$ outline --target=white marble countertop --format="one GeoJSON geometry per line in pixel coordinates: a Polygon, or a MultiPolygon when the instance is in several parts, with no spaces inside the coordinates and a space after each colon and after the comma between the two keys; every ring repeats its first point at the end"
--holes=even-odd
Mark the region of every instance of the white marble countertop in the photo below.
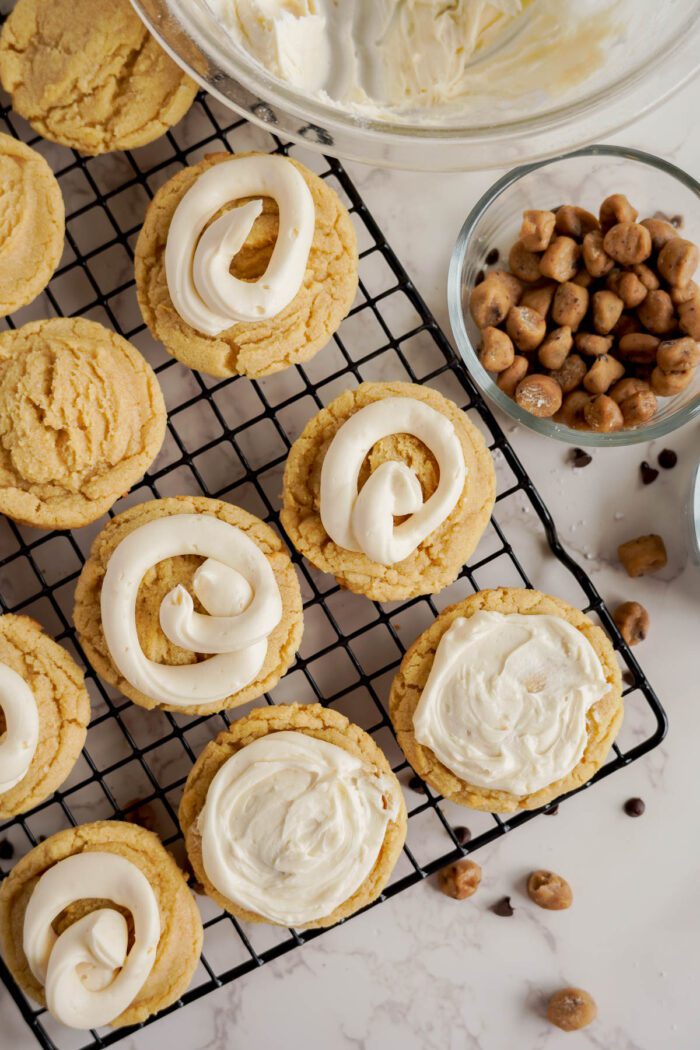
{"type": "MultiPolygon", "coordinates": [[[[690,564],[685,515],[692,466],[700,453],[698,422],[655,446],[597,451],[589,468],[574,471],[566,461],[568,448],[508,425],[509,437],[552,512],[565,544],[583,563],[610,604],[634,596],[650,609],[652,632],[636,653],[669,713],[671,732],[665,743],[645,758],[566,803],[555,818],[539,818],[477,853],[485,875],[479,895],[460,904],[446,898],[428,881],[126,1040],[125,1050],[169,1045],[174,1050],[254,1050],[264,1047],[304,1050],[554,1050],[584,1045],[605,1050],[691,1050],[697,1047],[700,916],[697,892],[700,832],[694,809],[700,725],[694,658],[700,627],[700,569],[690,564]],[[584,1032],[567,1036],[550,1027],[543,1016],[543,998],[565,983],[588,988],[599,1004],[599,1020],[584,1032]],[[669,566],[661,575],[630,582],[614,559],[618,542],[648,530],[662,533],[670,552],[669,566]],[[549,914],[533,907],[523,892],[523,876],[535,867],[549,867],[568,877],[576,900],[569,912],[549,914]],[[639,481],[639,462],[654,459],[663,446],[678,451],[679,465],[646,488],[639,481]],[[621,804],[636,794],[646,800],[646,814],[636,821],[625,816],[621,804]],[[508,893],[516,910],[510,919],[496,917],[487,906],[508,893]]],[[[351,170],[368,204],[439,320],[447,327],[445,292],[447,265],[453,241],[470,205],[494,179],[494,173],[443,176],[374,170],[354,165],[351,170]]],[[[690,126],[700,95],[697,83],[612,140],[658,153],[697,175],[700,170],[700,145],[690,126]]],[[[4,988],[0,988],[0,1044],[26,1050],[35,1044],[4,988]]]]}

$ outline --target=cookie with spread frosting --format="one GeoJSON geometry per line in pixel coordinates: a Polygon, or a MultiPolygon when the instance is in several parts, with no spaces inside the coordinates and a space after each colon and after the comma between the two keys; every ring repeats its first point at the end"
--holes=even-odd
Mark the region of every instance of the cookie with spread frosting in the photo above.
{"type": "Polygon", "coordinates": [[[604,763],[623,719],[620,671],[610,639],[579,610],[557,598],[533,590],[502,588],[480,592],[444,610],[407,651],[391,687],[390,711],[398,741],[414,770],[444,798],[475,809],[505,813],[535,809],[587,782],[604,763]]]}
{"type": "Polygon", "coordinates": [[[14,110],[45,138],[90,155],[142,146],[160,137],[186,114],[196,96],[197,86],[161,48],[127,0],[18,0],[0,33],[0,83],[11,96],[14,110]]]}
{"type": "Polygon", "coordinates": [[[455,404],[428,387],[398,382],[366,383],[339,396],[309,421],[290,451],[285,470],[281,521],[295,547],[316,567],[335,576],[340,585],[380,602],[438,592],[453,581],[477,544],[487,524],[495,500],[495,474],[491,456],[479,431],[455,404]]]}
{"type": "Polygon", "coordinates": [[[303,630],[302,600],[296,573],[282,541],[268,525],[239,507],[213,498],[181,496],[152,501],[134,506],[113,518],[97,536],[76,586],[74,620],[83,648],[92,666],[103,678],[140,706],[196,714],[208,714],[254,700],[274,687],[294,661],[303,630]]]}
{"type": "Polygon", "coordinates": [[[82,672],[70,655],[44,632],[38,623],[26,616],[7,614],[0,616],[0,820],[9,818],[30,809],[51,795],[66,780],[81,753],[90,717],[90,703],[82,672]]]}
{"type": "Polygon", "coordinates": [[[160,449],[165,434],[166,409],[156,376],[139,351],[123,338],[95,322],[79,318],[54,318],[31,323],[0,334],[0,511],[18,522],[47,529],[78,528],[99,518],[144,475],[160,449]]]}
{"type": "Polygon", "coordinates": [[[0,133],[0,212],[2,219],[0,230],[0,317],[6,316],[31,302],[48,284],[61,259],[65,230],[65,209],[60,187],[48,164],[38,152],[11,136],[0,133]]]}
{"type": "Polygon", "coordinates": [[[308,360],[326,345],[353,303],[358,284],[358,254],[354,229],[348,212],[331,186],[295,160],[276,155],[215,153],[176,174],[158,190],[148,209],[136,249],[135,268],[139,305],[148,328],[173,356],[189,367],[219,378],[243,374],[254,379],[308,360]]]}
{"type": "Polygon", "coordinates": [[[261,708],[234,722],[204,749],[189,775],[180,806],[179,817],[192,867],[205,890],[221,907],[243,920],[306,928],[330,926],[375,900],[385,886],[401,852],[406,834],[406,809],[400,786],[383,752],[365,732],[342,715],[318,704],[261,708]]]}
{"type": "Polygon", "coordinates": [[[22,989],[64,1025],[83,1030],[109,1025],[117,1027],[139,1023],[176,1001],[188,987],[201,953],[203,935],[201,917],[182,871],[154,833],[135,825],[117,821],[100,821],[61,831],[42,842],[18,862],[0,887],[0,943],[6,964],[22,989]]]}

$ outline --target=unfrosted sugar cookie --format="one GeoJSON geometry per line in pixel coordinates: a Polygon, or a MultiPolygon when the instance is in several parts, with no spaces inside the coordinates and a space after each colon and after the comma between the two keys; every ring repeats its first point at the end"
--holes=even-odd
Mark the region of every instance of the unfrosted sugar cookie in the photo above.
{"type": "Polygon", "coordinates": [[[144,319],[152,333],[171,354],[187,366],[216,377],[245,375],[255,379],[308,360],[327,343],[353,304],[358,282],[358,259],[355,233],[349,214],[332,188],[301,164],[284,156],[256,153],[234,155],[218,153],[180,171],[158,190],[148,209],[136,250],[136,276],[138,299],[144,319]]]}
{"type": "Polygon", "coordinates": [[[295,659],[303,628],[301,595],[296,573],[282,541],[268,525],[239,507],[217,500],[200,497],[173,497],[137,505],[112,519],[96,538],[76,588],[74,621],[89,662],[102,677],[140,706],[196,714],[207,714],[251,701],[273,688],[295,659]]]}
{"type": "Polygon", "coordinates": [[[97,323],[80,318],[56,318],[34,322],[0,334],[0,512],[24,524],[49,529],[76,528],[97,520],[143,476],[161,448],[165,432],[166,409],[156,376],[139,351],[126,340],[97,323]]]}
{"type": "Polygon", "coordinates": [[[60,187],[48,164],[39,153],[11,136],[0,134],[0,316],[4,317],[32,301],[45,288],[58,265],[63,251],[65,228],[65,209],[60,187]]]}
{"type": "Polygon", "coordinates": [[[44,633],[40,625],[29,617],[7,614],[0,617],[0,820],[9,818],[30,809],[51,795],[68,777],[83,747],[90,715],[90,703],[81,670],[65,650],[44,633]]]}
{"type": "Polygon", "coordinates": [[[258,709],[232,724],[204,749],[188,777],[179,813],[191,865],[207,893],[226,910],[244,920],[307,928],[330,926],[373,901],[386,884],[400,854],[406,836],[406,809],[400,787],[386,758],[370,736],[339,713],[315,704],[306,706],[293,704],[258,709]]]}
{"type": "Polygon", "coordinates": [[[389,710],[400,745],[415,771],[445,798],[475,809],[499,812],[534,809],[587,782],[605,761],[623,719],[620,670],[609,638],[580,611],[561,600],[533,590],[502,588],[480,592],[444,611],[407,651],[392,685],[389,710]]]}
{"type": "Polygon", "coordinates": [[[0,942],[5,960],[16,981],[33,1000],[47,1007],[52,1016],[67,1026],[83,1030],[110,1025],[117,1027],[138,1023],[177,1000],[187,988],[199,960],[203,936],[201,918],[182,871],[154,833],[127,822],[101,821],[61,831],[38,845],[17,863],[0,888],[0,942]]]}
{"type": "Polygon", "coordinates": [[[41,136],[89,155],[142,146],[158,138],[183,117],[193,102],[198,87],[158,45],[127,0],[19,0],[4,24],[0,38],[0,83],[12,96],[12,106],[41,136]]]}
{"type": "Polygon", "coordinates": [[[430,388],[402,382],[365,383],[342,394],[310,420],[291,449],[285,469],[281,520],[294,546],[319,569],[333,574],[341,585],[380,602],[438,592],[453,581],[476,546],[489,520],[495,497],[495,475],[492,460],[480,433],[455,404],[430,388]]]}

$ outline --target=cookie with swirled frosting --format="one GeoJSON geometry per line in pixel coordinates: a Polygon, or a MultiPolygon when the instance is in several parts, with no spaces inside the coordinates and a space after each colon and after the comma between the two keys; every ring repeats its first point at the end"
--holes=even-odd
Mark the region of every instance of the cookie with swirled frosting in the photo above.
{"type": "Polygon", "coordinates": [[[166,410],[157,378],[143,356],[129,342],[98,323],[80,318],[55,318],[34,322],[0,334],[0,511],[21,523],[44,528],[77,528],[98,519],[145,474],[160,449],[165,434],[166,410]]]}
{"type": "Polygon", "coordinates": [[[400,787],[386,758],[370,736],[339,713],[316,704],[302,706],[294,704],[257,709],[234,723],[203,749],[188,778],[178,813],[191,864],[206,893],[226,910],[245,920],[308,928],[332,925],[373,901],[385,886],[400,854],[406,836],[406,809],[400,787]]]}
{"type": "Polygon", "coordinates": [[[282,542],[270,527],[241,508],[215,499],[183,496],[151,501],[133,507],[112,519],[96,538],[76,588],[74,619],[86,655],[97,672],[138,705],[195,714],[206,714],[247,703],[273,688],[295,659],[303,628],[301,595],[296,573],[282,542]]]}
{"type": "Polygon", "coordinates": [[[339,396],[309,421],[290,451],[285,470],[281,520],[293,544],[315,566],[334,575],[341,585],[380,602],[438,592],[452,582],[474,549],[487,525],[495,497],[495,475],[492,460],[481,434],[454,403],[428,387],[398,382],[366,383],[339,396]]]}
{"type": "Polygon", "coordinates": [[[176,1001],[188,987],[199,959],[203,935],[201,918],[182,871],[154,833],[126,822],[101,821],[58,832],[34,848],[17,863],[0,888],[0,943],[5,961],[20,987],[64,1025],[83,1030],[110,1025],[117,1027],[138,1023],[176,1001]]]}
{"type": "Polygon", "coordinates": [[[58,182],[41,154],[9,135],[0,134],[0,286],[0,316],[4,317],[32,301],[46,287],[61,258],[64,243],[65,215],[63,199],[58,182]]]}
{"type": "Polygon", "coordinates": [[[89,155],[142,146],[160,137],[184,116],[196,96],[197,86],[161,48],[127,0],[19,0],[4,24],[0,38],[0,80],[4,89],[11,94],[13,107],[41,136],[89,155]]]}
{"type": "Polygon", "coordinates": [[[415,771],[445,798],[475,809],[498,812],[535,809],[587,782],[605,761],[623,719],[620,671],[610,639],[580,611],[561,600],[533,590],[502,588],[480,592],[444,611],[407,651],[391,687],[390,712],[399,743],[415,771]]]}
{"type": "Polygon", "coordinates": [[[69,775],[82,749],[90,716],[90,702],[80,668],[63,648],[46,635],[38,623],[26,616],[7,614],[0,616],[0,819],[5,819],[31,809],[57,790],[69,775]]]}
{"type": "Polygon", "coordinates": [[[332,187],[292,158],[258,153],[216,153],[176,173],[156,194],[147,211],[136,249],[135,268],[139,305],[148,328],[172,355],[189,367],[217,377],[245,375],[255,379],[308,360],[327,343],[351,307],[357,290],[358,264],[356,237],[350,216],[332,187]]]}

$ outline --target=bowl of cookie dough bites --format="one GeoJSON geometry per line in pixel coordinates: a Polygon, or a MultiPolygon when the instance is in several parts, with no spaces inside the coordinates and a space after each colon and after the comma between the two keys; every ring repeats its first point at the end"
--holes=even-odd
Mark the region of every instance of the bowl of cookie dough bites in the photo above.
{"type": "Polygon", "coordinates": [[[700,184],[688,174],[657,157],[631,149],[596,145],[550,160],[517,168],[496,182],[472,209],[461,231],[451,261],[448,288],[450,318],[458,350],[480,390],[509,417],[539,433],[577,445],[622,445],[651,440],[671,432],[700,414],[700,289],[695,279],[700,259],[700,184]]]}

